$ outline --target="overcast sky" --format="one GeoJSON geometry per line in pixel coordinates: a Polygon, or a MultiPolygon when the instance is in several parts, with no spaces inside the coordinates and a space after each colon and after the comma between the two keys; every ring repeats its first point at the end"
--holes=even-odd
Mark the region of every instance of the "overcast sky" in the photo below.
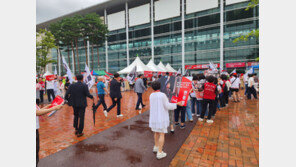
{"type": "Polygon", "coordinates": [[[98,4],[109,0],[36,0],[36,23],[38,24],[52,19],[72,12],[77,11],[90,6],[98,4]]]}

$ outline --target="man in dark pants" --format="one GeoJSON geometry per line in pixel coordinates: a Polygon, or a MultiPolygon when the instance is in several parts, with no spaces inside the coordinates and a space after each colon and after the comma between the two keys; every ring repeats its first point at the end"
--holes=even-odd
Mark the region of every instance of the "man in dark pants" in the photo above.
{"type": "Polygon", "coordinates": [[[86,97],[93,99],[93,97],[90,93],[86,84],[82,82],[83,78],[84,77],[80,74],[79,73],[76,77],[78,81],[79,82],[70,85],[66,93],[65,97],[68,101],[70,95],[73,110],[74,108],[74,121],[73,125],[75,129],[75,134],[79,137],[83,135],[84,122],[85,110],[87,103],[86,97]],[[79,126],[78,124],[79,121],[79,126]]]}
{"type": "Polygon", "coordinates": [[[54,98],[55,100],[54,89],[54,82],[56,81],[52,80],[50,81],[46,81],[46,87],[47,91],[48,101],[51,102],[54,98]],[[52,100],[51,98],[52,96],[52,100]]]}
{"type": "Polygon", "coordinates": [[[122,117],[123,115],[121,114],[120,107],[120,101],[122,97],[121,92],[121,78],[120,78],[118,73],[115,73],[114,76],[113,80],[110,83],[110,96],[112,101],[112,105],[107,109],[108,114],[109,112],[109,111],[117,105],[117,117],[122,117]]]}
{"type": "Polygon", "coordinates": [[[102,104],[104,108],[104,112],[103,110],[105,116],[107,117],[107,106],[105,102],[105,94],[108,94],[108,92],[106,88],[105,89],[105,84],[103,83],[103,79],[104,78],[100,77],[98,79],[99,82],[97,83],[97,87],[99,100],[96,106],[95,107],[96,109],[102,104]]]}
{"type": "Polygon", "coordinates": [[[138,77],[137,81],[135,83],[134,91],[136,92],[138,96],[138,100],[136,106],[136,110],[140,110],[139,107],[140,103],[142,106],[142,108],[146,106],[143,104],[142,95],[146,89],[146,87],[144,85],[143,78],[143,74],[140,74],[138,77]]]}

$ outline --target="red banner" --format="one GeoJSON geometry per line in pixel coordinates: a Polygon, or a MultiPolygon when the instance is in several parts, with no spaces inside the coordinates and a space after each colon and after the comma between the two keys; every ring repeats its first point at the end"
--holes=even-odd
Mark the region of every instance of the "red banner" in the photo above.
{"type": "Polygon", "coordinates": [[[151,78],[153,76],[153,72],[151,71],[144,71],[144,77],[151,78]]]}
{"type": "MultiPolygon", "coordinates": [[[[185,65],[185,69],[205,69],[209,68],[209,64],[200,64],[196,65],[185,65]]],[[[214,64],[216,68],[219,68],[220,66],[220,64],[218,63],[216,63],[214,64]]]]}
{"type": "Polygon", "coordinates": [[[233,63],[226,63],[226,68],[234,68],[245,67],[245,62],[237,62],[233,63]]]}
{"type": "Polygon", "coordinates": [[[260,63],[258,62],[249,62],[248,61],[247,66],[251,66],[258,65],[260,63]]]}
{"type": "Polygon", "coordinates": [[[47,75],[46,78],[47,81],[51,81],[55,79],[55,75],[47,75]]]}
{"type": "Polygon", "coordinates": [[[176,103],[181,101],[184,107],[185,105],[186,107],[190,91],[192,88],[192,81],[189,79],[185,77],[182,77],[182,79],[179,92],[178,95],[178,97],[174,96],[172,97],[171,101],[172,103],[176,103]]]}

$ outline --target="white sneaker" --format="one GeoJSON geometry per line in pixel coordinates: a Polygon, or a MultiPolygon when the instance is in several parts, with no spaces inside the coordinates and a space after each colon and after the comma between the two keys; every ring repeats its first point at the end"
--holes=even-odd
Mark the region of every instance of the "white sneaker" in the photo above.
{"type": "Polygon", "coordinates": [[[213,123],[215,121],[211,120],[207,120],[207,123],[213,123]]]}
{"type": "Polygon", "coordinates": [[[121,114],[119,115],[116,116],[118,117],[123,117],[123,115],[121,114]]]}
{"type": "Polygon", "coordinates": [[[154,146],[153,149],[153,153],[157,153],[158,151],[158,147],[154,146]]]}
{"type": "Polygon", "coordinates": [[[194,114],[191,115],[194,116],[194,114]]]}
{"type": "Polygon", "coordinates": [[[103,112],[106,118],[108,115],[108,113],[105,109],[103,112]]]}
{"type": "Polygon", "coordinates": [[[159,152],[157,152],[156,158],[159,159],[161,159],[167,156],[167,154],[166,153],[162,151],[161,153],[159,152]]]}
{"type": "Polygon", "coordinates": [[[204,120],[202,118],[198,118],[198,121],[202,122],[204,120]]]}
{"type": "Polygon", "coordinates": [[[197,117],[201,116],[199,115],[201,114],[196,114],[197,117]]]}

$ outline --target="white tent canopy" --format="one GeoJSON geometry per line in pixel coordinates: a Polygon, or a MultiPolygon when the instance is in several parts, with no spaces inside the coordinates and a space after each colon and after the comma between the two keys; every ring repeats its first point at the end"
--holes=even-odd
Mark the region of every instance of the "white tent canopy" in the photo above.
{"type": "Polygon", "coordinates": [[[132,63],[127,67],[118,72],[120,74],[126,74],[130,73],[135,66],[136,66],[136,72],[140,73],[144,73],[144,71],[153,71],[148,67],[141,61],[139,57],[136,57],[136,58],[133,63],[132,63]]]}
{"type": "Polygon", "coordinates": [[[160,68],[163,72],[168,72],[168,69],[164,66],[162,62],[160,61],[161,62],[157,65],[159,69],[160,68]]]}
{"type": "Polygon", "coordinates": [[[161,69],[156,65],[154,63],[152,60],[151,58],[147,65],[147,67],[149,67],[152,71],[159,72],[166,72],[161,69]]]}
{"type": "Polygon", "coordinates": [[[167,70],[168,68],[168,72],[177,72],[175,69],[174,70],[168,62],[166,66],[165,66],[167,70]]]}
{"type": "Polygon", "coordinates": [[[42,76],[45,77],[49,75],[53,75],[48,71],[42,76]]]}

